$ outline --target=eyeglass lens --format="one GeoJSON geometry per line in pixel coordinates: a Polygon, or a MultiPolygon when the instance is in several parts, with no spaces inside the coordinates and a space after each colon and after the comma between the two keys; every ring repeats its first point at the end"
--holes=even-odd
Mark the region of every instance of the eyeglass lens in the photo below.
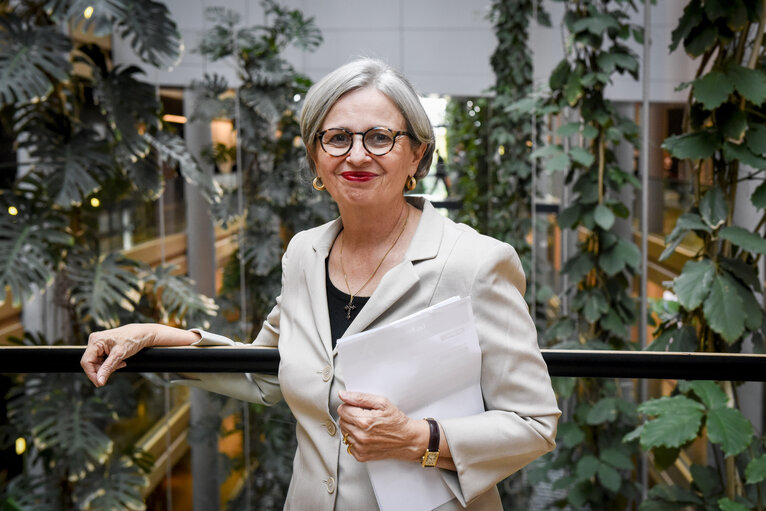
{"type": "MultiPolygon", "coordinates": [[[[380,156],[390,151],[393,147],[395,139],[393,132],[384,128],[374,128],[364,132],[362,141],[365,149],[372,154],[380,156]]],[[[341,156],[347,153],[350,149],[353,143],[353,134],[343,129],[328,129],[323,135],[321,139],[321,143],[324,149],[330,154],[336,156],[341,156]]]]}

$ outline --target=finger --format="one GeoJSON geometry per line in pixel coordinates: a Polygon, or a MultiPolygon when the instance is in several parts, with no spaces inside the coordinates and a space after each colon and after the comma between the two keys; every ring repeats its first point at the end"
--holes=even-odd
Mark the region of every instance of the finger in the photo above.
{"type": "Polygon", "coordinates": [[[103,360],[102,346],[90,343],[84,352],[80,362],[81,366],[89,380],[98,387],[97,372],[101,365],[103,360]]]}
{"type": "Polygon", "coordinates": [[[99,386],[103,386],[111,375],[123,361],[124,355],[123,351],[117,348],[113,348],[99,369],[97,375],[97,381],[99,386]]]}
{"type": "Polygon", "coordinates": [[[381,409],[387,407],[388,401],[385,397],[373,394],[358,392],[339,391],[339,398],[346,404],[360,408],[373,409],[381,409]]]}

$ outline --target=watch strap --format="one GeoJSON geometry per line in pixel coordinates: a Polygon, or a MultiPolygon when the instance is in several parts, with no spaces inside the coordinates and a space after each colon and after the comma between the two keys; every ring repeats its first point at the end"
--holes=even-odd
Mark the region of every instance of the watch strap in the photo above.
{"type": "Polygon", "coordinates": [[[440,432],[438,423],[432,418],[426,418],[426,420],[429,425],[430,435],[428,447],[422,458],[422,467],[435,467],[437,463],[439,456],[440,432]]]}
{"type": "Polygon", "coordinates": [[[439,426],[435,419],[431,418],[424,419],[428,422],[430,429],[430,436],[428,448],[428,451],[433,452],[439,452],[440,437],[440,433],[439,426]]]}

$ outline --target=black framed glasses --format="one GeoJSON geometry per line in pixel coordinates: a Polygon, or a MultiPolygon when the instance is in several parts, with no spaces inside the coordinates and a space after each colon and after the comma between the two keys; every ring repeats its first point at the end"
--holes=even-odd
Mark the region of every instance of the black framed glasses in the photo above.
{"type": "Polygon", "coordinates": [[[363,147],[371,154],[377,156],[385,155],[393,149],[397,138],[400,136],[411,136],[410,132],[402,131],[395,131],[382,127],[374,127],[362,132],[353,132],[343,128],[331,128],[317,133],[317,137],[323,150],[332,156],[340,157],[349,153],[353,145],[355,135],[361,135],[363,147]]]}

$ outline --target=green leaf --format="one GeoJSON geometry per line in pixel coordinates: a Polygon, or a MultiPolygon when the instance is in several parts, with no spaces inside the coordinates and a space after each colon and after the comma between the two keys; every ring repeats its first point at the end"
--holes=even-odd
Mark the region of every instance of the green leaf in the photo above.
{"type": "Polygon", "coordinates": [[[140,297],[140,281],[135,269],[139,264],[115,252],[96,259],[94,255],[78,250],[70,256],[72,263],[70,275],[72,286],[70,300],[82,320],[93,320],[97,325],[108,328],[113,328],[119,325],[119,310],[133,311],[140,297]]]}
{"type": "Polygon", "coordinates": [[[607,463],[616,468],[626,470],[631,470],[634,468],[632,458],[624,451],[613,449],[606,449],[601,452],[600,457],[601,461],[607,463]]]}
{"type": "Polygon", "coordinates": [[[709,295],[705,301],[703,308],[704,315],[711,329],[718,333],[729,343],[736,342],[745,330],[745,314],[742,299],[737,291],[735,282],[725,274],[715,277],[711,286],[709,295]]]}
{"type": "Polygon", "coordinates": [[[188,150],[183,140],[176,136],[160,130],[154,137],[148,133],[143,134],[147,141],[156,149],[163,159],[177,162],[180,166],[181,173],[186,181],[196,185],[203,196],[209,203],[214,204],[221,201],[222,190],[218,182],[213,179],[212,174],[202,170],[188,150]]]}
{"type": "Polygon", "coordinates": [[[693,30],[689,37],[683,42],[687,53],[693,57],[698,57],[713,46],[717,40],[717,32],[715,28],[709,25],[707,26],[703,26],[697,30],[693,30]]]}
{"type": "Polygon", "coordinates": [[[565,422],[559,425],[557,433],[557,443],[560,442],[565,447],[571,448],[577,446],[585,440],[585,432],[574,422],[565,422]]]}
{"type": "Polygon", "coordinates": [[[615,493],[619,491],[622,481],[622,479],[618,471],[606,464],[601,463],[598,467],[597,475],[599,480],[603,486],[615,493]]]}
{"type": "Polygon", "coordinates": [[[712,110],[726,101],[734,89],[734,85],[727,75],[720,71],[711,71],[711,72],[693,81],[693,91],[695,96],[703,105],[705,109],[712,110]]]}
{"type": "Polygon", "coordinates": [[[695,213],[684,213],[677,220],[674,230],[679,229],[684,231],[693,230],[700,230],[709,233],[713,231],[708,225],[704,223],[701,217],[695,213]]]}
{"type": "Polygon", "coordinates": [[[562,273],[566,274],[575,282],[579,281],[593,269],[594,265],[593,256],[590,254],[585,252],[581,252],[568,260],[562,269],[562,273]]]}
{"type": "Polygon", "coordinates": [[[574,106],[582,96],[583,92],[583,88],[581,82],[581,75],[577,72],[571,72],[569,75],[563,90],[564,96],[569,106],[574,106]]]}
{"type": "Polygon", "coordinates": [[[156,67],[170,69],[178,63],[183,48],[180,34],[175,23],[171,17],[167,7],[162,3],[152,0],[135,0],[130,2],[126,2],[123,16],[114,20],[116,24],[116,30],[124,40],[128,41],[135,52],[142,60],[156,67]]]}
{"type": "Polygon", "coordinates": [[[699,0],[691,0],[684,9],[683,14],[677,26],[673,31],[671,35],[671,42],[669,49],[671,52],[675,50],[680,42],[687,38],[693,29],[703,21],[703,10],[699,0]]]}
{"type": "Polygon", "coordinates": [[[158,199],[164,190],[164,183],[161,171],[154,159],[141,158],[129,163],[125,167],[125,172],[130,180],[133,190],[146,199],[153,201],[158,199]]]}
{"type": "Polygon", "coordinates": [[[609,276],[613,276],[623,270],[628,262],[626,257],[632,257],[632,254],[627,256],[627,252],[623,250],[626,244],[616,243],[615,245],[599,254],[598,259],[599,265],[609,276]]]}
{"type": "Polygon", "coordinates": [[[582,133],[584,138],[591,140],[597,137],[598,135],[598,129],[592,125],[590,124],[586,124],[583,128],[583,129],[582,133]]]}
{"type": "Polygon", "coordinates": [[[682,396],[675,396],[651,400],[641,404],[638,408],[640,412],[656,418],[646,421],[640,435],[641,447],[645,450],[658,446],[673,447],[680,447],[696,438],[700,428],[704,409],[702,404],[682,396]]]}
{"type": "Polygon", "coordinates": [[[760,69],[750,69],[746,67],[734,64],[731,64],[727,70],[729,76],[737,91],[749,101],[755,105],[761,105],[766,99],[766,76],[760,69]]]}
{"type": "Polygon", "coordinates": [[[720,230],[719,235],[721,239],[727,240],[747,251],[753,253],[766,254],[766,239],[757,234],[738,226],[727,226],[720,230]]]}
{"type": "Polygon", "coordinates": [[[566,59],[563,59],[554,69],[549,79],[549,85],[552,91],[558,90],[564,87],[568,80],[571,71],[569,63],[566,59]]]}
{"type": "Polygon", "coordinates": [[[677,296],[682,306],[688,310],[696,309],[708,295],[715,275],[715,267],[711,260],[703,260],[699,261],[688,261],[684,266],[680,275],[673,280],[673,289],[677,296]]]}
{"type": "Polygon", "coordinates": [[[707,423],[708,438],[712,443],[720,444],[722,449],[726,455],[733,456],[739,454],[749,446],[753,439],[753,427],[749,420],[746,419],[739,410],[733,408],[721,407],[712,409],[708,412],[707,423]]]}
{"type": "Polygon", "coordinates": [[[598,321],[603,315],[607,313],[609,309],[609,305],[602,291],[598,289],[591,289],[588,293],[583,292],[584,296],[584,300],[582,310],[584,316],[587,321],[592,323],[598,321]]]}
{"type": "MultiPolygon", "coordinates": [[[[717,118],[722,132],[725,138],[735,141],[740,141],[748,128],[747,115],[741,110],[730,103],[717,110],[717,118]]],[[[724,147],[724,154],[726,154],[726,147],[724,147]]]]}
{"type": "Polygon", "coordinates": [[[713,187],[707,191],[700,201],[699,209],[702,218],[711,228],[716,229],[722,225],[726,220],[728,216],[728,205],[723,191],[718,187],[713,187]]]}
{"type": "Polygon", "coordinates": [[[723,490],[718,473],[713,467],[694,464],[689,469],[693,479],[692,485],[700,491],[704,497],[709,498],[714,495],[721,493],[723,490]]]}
{"type": "Polygon", "coordinates": [[[757,169],[766,168],[766,159],[755,155],[747,149],[746,145],[744,144],[739,145],[726,141],[723,147],[723,152],[724,158],[728,161],[737,160],[744,164],[757,169]]]}
{"type": "Polygon", "coordinates": [[[755,269],[752,264],[745,263],[745,262],[738,258],[730,258],[722,257],[719,261],[722,268],[723,268],[746,285],[756,289],[760,288],[761,284],[755,269]]]}
{"type": "Polygon", "coordinates": [[[681,159],[702,159],[711,157],[720,146],[720,141],[717,134],[712,131],[697,131],[667,138],[661,146],[666,149],[675,157],[681,159]]]}
{"type": "Polygon", "coordinates": [[[174,274],[178,268],[174,265],[157,266],[149,275],[144,276],[145,283],[152,285],[153,291],[158,298],[157,302],[163,323],[177,321],[188,328],[197,325],[204,327],[204,325],[210,317],[215,316],[218,308],[212,299],[196,291],[194,282],[187,276],[174,274]]]}
{"type": "Polygon", "coordinates": [[[733,501],[726,497],[718,500],[717,503],[721,511],[751,511],[751,508],[743,504],[733,501]]]}
{"type": "Polygon", "coordinates": [[[766,126],[757,123],[755,126],[750,126],[746,135],[746,143],[748,148],[756,155],[762,155],[766,153],[766,126]]]}
{"type": "Polygon", "coordinates": [[[575,473],[579,479],[588,479],[596,475],[600,464],[599,460],[594,456],[588,454],[579,459],[575,468],[575,473]]]}
{"type": "Polygon", "coordinates": [[[590,425],[596,425],[613,422],[618,418],[618,411],[615,398],[603,398],[596,402],[588,412],[586,418],[586,422],[590,425]]]}
{"type": "Polygon", "coordinates": [[[762,209],[766,209],[766,180],[758,186],[751,196],[750,200],[753,205],[757,208],[762,209]]]}
{"type": "Polygon", "coordinates": [[[579,122],[569,122],[571,123],[564,124],[557,129],[556,134],[563,137],[570,136],[575,134],[579,132],[581,126],[579,122]]]}
{"type": "Polygon", "coordinates": [[[757,458],[750,460],[745,470],[746,480],[746,484],[756,484],[765,480],[766,480],[766,453],[757,458]]]}
{"type": "Polygon", "coordinates": [[[572,160],[586,167],[590,167],[593,163],[595,161],[595,157],[591,153],[585,149],[581,147],[574,147],[569,150],[569,155],[572,160]]]}
{"type": "Polygon", "coordinates": [[[139,131],[139,126],[152,126],[156,124],[160,109],[160,104],[157,98],[154,86],[136,79],[135,75],[142,72],[138,67],[131,66],[124,68],[119,66],[109,71],[103,70],[101,75],[97,73],[95,79],[96,85],[94,93],[97,102],[106,110],[108,123],[121,150],[121,160],[126,162],[145,157],[149,150],[149,145],[139,131]]]}
{"type": "Polygon", "coordinates": [[[726,395],[720,387],[714,381],[694,381],[688,383],[688,387],[701,399],[707,408],[711,409],[725,407],[728,401],[726,395]]]}
{"type": "Polygon", "coordinates": [[[63,34],[58,26],[30,26],[15,15],[5,12],[0,19],[0,105],[38,101],[45,99],[54,89],[51,80],[60,81],[65,80],[71,68],[68,56],[71,49],[71,41],[63,34]]]}
{"type": "Polygon", "coordinates": [[[93,509],[112,510],[125,509],[136,510],[145,508],[142,490],[148,486],[149,480],[129,458],[124,456],[112,461],[98,473],[90,474],[76,487],[75,494],[79,509],[93,509]]]}
{"type": "Polygon", "coordinates": [[[599,204],[595,209],[594,214],[594,220],[598,226],[605,230],[609,230],[613,226],[615,219],[615,217],[611,209],[603,204],[599,204]]]}
{"type": "Polygon", "coordinates": [[[72,239],[65,231],[65,217],[45,212],[31,214],[19,207],[20,213],[16,216],[0,214],[0,289],[4,290],[1,294],[0,301],[4,301],[6,297],[5,289],[9,287],[13,300],[13,305],[18,307],[37,292],[34,288],[45,289],[52,278],[56,259],[52,254],[50,248],[63,249],[72,244],[72,239]]]}

